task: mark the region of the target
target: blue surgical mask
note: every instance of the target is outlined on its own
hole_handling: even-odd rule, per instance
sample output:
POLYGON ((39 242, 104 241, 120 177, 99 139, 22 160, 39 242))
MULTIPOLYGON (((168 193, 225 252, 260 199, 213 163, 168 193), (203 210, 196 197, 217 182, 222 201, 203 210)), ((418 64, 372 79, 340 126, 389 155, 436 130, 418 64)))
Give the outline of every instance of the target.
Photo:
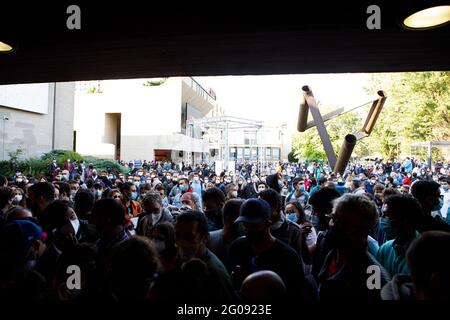
POLYGON ((96 190, 95 193, 96 198, 97 197, 101 197, 102 195, 102 191, 100 190, 96 190))
POLYGON ((290 213, 287 215, 287 219, 293 222, 297 223, 298 219, 298 216, 294 213, 290 213))
POLYGON ((278 180, 278 184, 281 189, 284 185, 284 183, 282 181, 278 180))
POLYGON ((186 190, 185 186, 183 184, 178 186, 180 187, 179 188, 181 192, 185 192, 186 190))
POLYGON ((138 196, 137 197, 137 192, 132 192, 130 198, 132 200, 136 200, 138 196))
POLYGON ((436 203, 436 204, 432 209, 431 211, 440 211, 442 209, 443 205, 443 199, 440 198, 438 203, 436 203))
POLYGON ((318 224, 318 216, 314 215, 311 215, 310 220, 313 225, 313 226, 317 226, 318 224))
POLYGON ((449 186, 447 185, 443 185, 442 188, 445 192, 449 190, 449 186))
POLYGON ((300 186, 299 189, 300 192, 305 192, 305 187, 304 186, 300 186))
POLYGON ((386 234, 388 240, 395 239, 397 235, 397 229, 392 226, 390 220, 387 218, 380 218, 380 223, 379 221, 380 227, 386 234))

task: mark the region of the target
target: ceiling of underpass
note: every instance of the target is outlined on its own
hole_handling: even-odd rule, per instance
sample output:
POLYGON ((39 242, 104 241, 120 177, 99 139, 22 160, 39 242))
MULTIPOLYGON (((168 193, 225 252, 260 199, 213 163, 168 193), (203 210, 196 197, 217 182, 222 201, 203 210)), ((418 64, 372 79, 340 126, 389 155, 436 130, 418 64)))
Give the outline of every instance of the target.
POLYGON ((132 0, 125 2, 48 1, 31 4, 21 1, 0 4, 0 41, 6 42, 15 48, 14 52, 0 54, 0 84, 85 80, 196 75, 237 75, 360 72, 380 72, 449 70, 450 25, 432 30, 413 31, 405 29, 399 24, 406 13, 429 1, 359 1, 358 5, 351 1, 327 3, 322 1, 310 2, 301 1, 299 6, 287 1, 249 4, 226 2, 219 4, 196 2, 172 2, 150 6, 141 1, 132 0), (81 8, 81 30, 69 30, 66 25, 68 6, 75 3, 81 8), (370 15, 366 11, 370 4, 377 4, 381 10, 381 30, 368 30, 366 23, 370 15))

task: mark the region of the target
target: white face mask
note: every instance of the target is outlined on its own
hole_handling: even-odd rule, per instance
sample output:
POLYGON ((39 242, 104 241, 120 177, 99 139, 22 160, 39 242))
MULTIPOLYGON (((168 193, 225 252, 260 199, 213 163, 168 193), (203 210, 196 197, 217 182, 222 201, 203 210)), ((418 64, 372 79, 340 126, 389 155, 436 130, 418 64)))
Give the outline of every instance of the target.
POLYGON ((237 191, 233 191, 231 194, 232 199, 233 198, 237 198, 238 196, 238 192, 237 191))
POLYGON ((160 213, 156 214, 152 214, 152 222, 154 226, 158 221, 159 221, 162 216, 162 214, 160 213))
POLYGON ((18 202, 22 201, 23 197, 22 195, 15 195, 15 201, 18 202))
POLYGON ((75 236, 76 235, 79 229, 80 224, 78 219, 74 219, 76 220, 71 220, 70 222, 75 232, 75 236))
POLYGON ((261 192, 265 190, 265 187, 260 187, 259 189, 258 187, 258 192, 261 192))

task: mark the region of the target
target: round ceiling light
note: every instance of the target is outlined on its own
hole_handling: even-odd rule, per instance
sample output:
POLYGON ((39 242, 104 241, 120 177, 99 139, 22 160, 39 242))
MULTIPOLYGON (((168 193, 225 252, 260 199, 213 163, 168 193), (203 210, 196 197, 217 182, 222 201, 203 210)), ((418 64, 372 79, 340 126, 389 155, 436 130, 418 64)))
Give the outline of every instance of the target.
POLYGON ((412 14, 405 19, 403 23, 406 28, 413 29, 427 29, 434 28, 442 26, 446 24, 450 21, 450 5, 445 5, 443 6, 438 6, 425 9, 412 14))
POLYGON ((13 51, 13 47, 7 44, 0 41, 0 52, 9 52, 13 51))

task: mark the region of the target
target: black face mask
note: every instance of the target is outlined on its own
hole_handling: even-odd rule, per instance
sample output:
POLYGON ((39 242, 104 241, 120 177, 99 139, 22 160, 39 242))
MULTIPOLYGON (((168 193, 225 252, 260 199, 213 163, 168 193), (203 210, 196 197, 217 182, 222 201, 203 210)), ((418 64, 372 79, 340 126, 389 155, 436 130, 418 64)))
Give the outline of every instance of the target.
POLYGON ((263 230, 255 232, 245 232, 245 235, 248 240, 251 244, 257 244, 261 242, 264 238, 266 233, 266 230, 263 229, 263 230))
POLYGON ((334 248, 341 248, 347 244, 348 245, 347 241, 340 231, 335 227, 331 227, 328 231, 327 236, 328 239, 330 244, 332 244, 334 248))

